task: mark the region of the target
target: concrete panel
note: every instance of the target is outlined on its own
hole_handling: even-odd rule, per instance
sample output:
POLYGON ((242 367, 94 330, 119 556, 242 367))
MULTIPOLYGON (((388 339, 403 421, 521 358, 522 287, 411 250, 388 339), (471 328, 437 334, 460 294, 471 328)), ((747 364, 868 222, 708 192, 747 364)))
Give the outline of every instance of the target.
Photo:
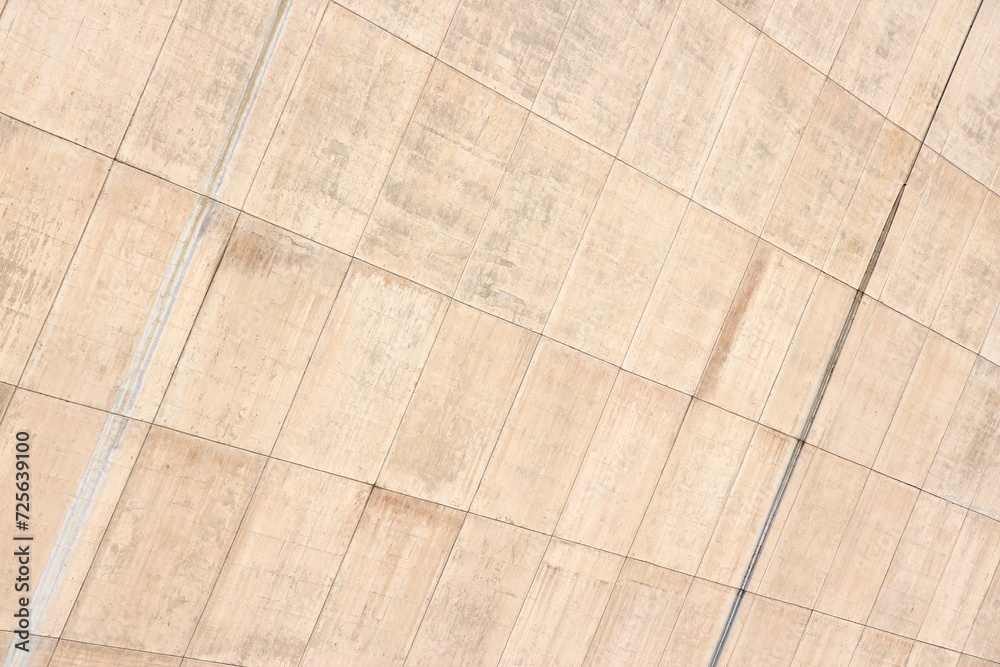
POLYGON ((819 3, 806 0, 776 0, 767 15, 763 31, 822 73, 829 71, 859 4, 859 0, 833 0, 829 2, 819 3))
POLYGON ((188 643, 229 550, 265 461, 264 457, 153 426, 111 522, 63 634, 65 638, 160 653, 180 654, 188 643), (183 553, 197 553, 197 558, 176 557, 183 553))
POLYGON ((370 489, 367 485, 272 459, 266 466, 225 563, 185 655, 220 662, 262 665, 295 665, 302 654, 363 511, 370 489))
POLYGON ((975 359, 975 354, 930 330, 927 335, 920 353, 895 412, 874 464, 875 469, 885 474, 918 487, 922 486, 959 400, 975 359))
POLYGON ((810 610, 765 598, 753 596, 750 600, 744 601, 746 618, 741 631, 728 645, 728 659, 724 658, 719 664, 734 667, 742 665, 788 665, 793 658, 810 616, 810 610))
POLYGON ((863 626, 855 624, 817 612, 813 612, 803 634, 789 667, 849 667, 863 630, 863 626))
POLYGON ((255 179, 244 210, 302 235, 351 255, 355 249, 431 67, 432 58, 405 43, 390 37, 375 26, 336 5, 329 6, 255 179))
POLYGON ((869 628, 865 628, 851 663, 849 667, 904 667, 905 664, 914 644, 912 640, 907 639, 869 628))
POLYGON ((549 538, 530 531, 469 514, 465 522, 406 661, 406 665, 440 667, 495 663, 499 660, 543 556, 549 538))
POLYGON ((182 657, 170 656, 62 640, 58 642, 50 661, 46 663, 49 667, 178 667, 181 663, 182 657))
POLYGON ((759 419, 820 272, 767 243, 759 243, 756 248, 727 316, 695 396, 754 420, 759 419))
POLYGON ((435 65, 400 146, 358 248, 356 256, 426 286, 450 294, 454 292, 525 121, 527 112, 454 70, 439 63, 435 65))
POLYGON ((688 406, 689 397, 623 371, 618 376, 560 518, 555 535, 618 554, 627 553, 657 483, 657 478, 667 459, 688 406))
POLYGON ((579 0, 575 6, 532 108, 537 113, 577 136, 611 154, 617 153, 681 0, 669 0, 650 3, 643 0, 579 0))
POLYGON ((277 1, 248 3, 230 0, 222 2, 188 2, 182 3, 122 143, 118 159, 192 190, 211 196, 239 209, 243 204, 323 13, 324 4, 321 0, 277 1), (228 146, 227 141, 232 132, 239 132, 228 146), (262 48, 270 42, 272 46, 269 53, 262 48))
MULTIPOLYGON (((21 430, 30 434, 28 481, 30 485, 29 525, 32 587, 31 634, 59 635, 87 573, 146 434, 149 425, 118 418, 109 420, 106 413, 18 389, 7 407, 0 429, 3 457, 8 463, 0 469, 0 481, 10 492, 10 523, 4 534, 10 539, 14 534, 14 504, 15 484, 26 480, 23 475, 18 479, 15 464, 15 434, 21 430), (113 437, 120 427, 124 429, 101 486, 90 493, 81 487, 93 453, 99 442, 113 437), (65 561, 60 584, 46 602, 38 597, 37 587, 43 574, 56 559, 65 561), (89 515, 78 516, 77 537, 73 538, 71 533, 60 540, 60 529, 75 500, 78 508, 89 507, 89 515)), ((15 630, 14 612, 16 599, 13 589, 19 563, 11 556, 0 563, 0 573, 10 582, 11 594, 0 602, 1 628, 15 630)), ((55 576, 51 568, 47 578, 55 576)), ((12 556, 16 547, 10 546, 12 556)))
POLYGON ((622 362, 687 207, 689 201, 617 160, 605 185, 545 328, 545 335, 618 366, 622 362))
POLYGON ((746 21, 759 29, 763 26, 773 4, 774 0, 720 0, 720 2, 746 21))
POLYGON ((975 657, 970 655, 963 654, 958 661, 958 667, 996 667, 999 663, 993 662, 975 657))
POLYGON ((459 4, 439 54, 440 59, 524 107, 530 108, 546 73, 574 5, 574 0, 551 0, 547 2, 522 3, 517 0, 466 0, 459 4))
POLYGON ((993 363, 1000 365, 1000 307, 998 307, 997 315, 995 314, 979 354, 993 363))
POLYGON ((237 217, 234 210, 213 204, 179 187, 120 164, 114 165, 25 371, 21 386, 105 410, 116 409, 148 422, 153 419, 237 217), (132 367, 133 360, 149 356, 148 369, 137 374, 132 367), (117 404, 121 395, 134 394, 133 404, 117 404), (166 325, 157 331, 150 318, 166 318, 166 325), (178 247, 189 253, 189 259, 173 257, 178 247), (161 298, 163 290, 175 289, 176 297, 161 298))
POLYGON ((753 423, 706 403, 695 401, 689 410, 670 456, 663 470, 630 552, 630 556, 689 574, 695 573, 711 537, 754 431, 753 423))
POLYGON ((755 234, 760 234, 767 217, 823 85, 823 76, 764 35, 760 36, 694 193, 694 200, 755 234))
POLYGON ((435 56, 440 46, 460 0, 343 0, 340 4, 389 32, 412 44, 423 51, 435 56))
POLYGON ((26 0, 10 6, 0 19, 0 32, 4 37, 0 53, 0 111, 52 133, 110 156, 117 150, 178 6, 178 0, 163 2, 142 0, 125 6, 103 0, 88 0, 69 7, 38 0, 26 0))
POLYGON ((368 667, 402 665, 465 518, 460 512, 434 504, 375 488, 303 657, 302 664, 345 664, 368 667))
MULTIPOLYGON (((695 578, 693 581, 659 663, 659 667, 670 667, 674 665, 695 665, 708 664, 730 608, 735 593, 734 589, 695 578)), ((737 616, 733 634, 738 634, 746 617, 743 613, 737 616)))
POLYGON ((5 414, 11 399, 15 391, 15 387, 11 385, 0 383, 0 419, 2 419, 5 414))
POLYGON ((956 667, 961 656, 958 652, 952 651, 939 647, 919 642, 914 642, 913 648, 910 652, 906 663, 906 667, 956 667))
POLYGON ((554 530, 610 395, 618 369, 547 339, 541 339, 472 505, 473 512, 547 533, 554 530))
POLYGON ((755 247, 756 238, 698 205, 690 205, 667 257, 624 361, 623 368, 688 394, 695 392, 755 247))
POLYGON ((626 559, 583 665, 587 666, 656 667, 677 619, 692 581, 691 577, 639 561, 626 559))
POLYGON ((447 298, 412 283, 355 260, 349 270, 273 451, 274 456, 370 483, 376 479, 447 310, 447 298))
POLYGON ((690 196, 703 169, 757 39, 758 32, 719 3, 689 0, 681 2, 618 156, 685 196, 690 196))
POLYGON ((996 640, 997 627, 1000 622, 1000 578, 994 573, 992 581, 988 589, 977 615, 964 650, 972 654, 982 656, 991 660, 1000 661, 1000 644, 996 640))
POLYGON ((223 443, 265 454, 270 453, 350 262, 345 256, 257 219, 241 216, 186 344, 156 418, 158 424, 223 443))
POLYGON ((623 563, 623 558, 584 546, 553 539, 548 546, 499 663, 503 667, 512 667, 529 663, 571 667, 581 664, 600 621, 623 563))
POLYGON ((0 264, 4 267, 0 276, 0 310, 4 331, 0 346, 0 380, 17 384, 91 213, 110 165, 107 159, 9 118, 0 115, 0 236, 4 241, 0 248, 0 264))
POLYGON ((489 459, 526 371, 538 338, 536 334, 455 301, 450 308, 407 409, 379 480, 380 486, 462 509, 468 509, 486 469, 489 459))
POLYGON ((612 158, 533 115, 526 124, 458 287, 455 298, 534 331, 541 331, 558 294, 612 163, 612 158))

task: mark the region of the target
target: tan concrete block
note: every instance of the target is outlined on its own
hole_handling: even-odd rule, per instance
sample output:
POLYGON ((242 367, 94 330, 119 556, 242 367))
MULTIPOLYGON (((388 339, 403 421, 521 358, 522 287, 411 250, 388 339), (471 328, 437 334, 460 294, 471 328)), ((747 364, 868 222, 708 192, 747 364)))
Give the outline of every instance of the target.
POLYGON ((90 0, 67 7, 40 0, 26 0, 10 6, 0 19, 0 33, 5 36, 0 51, 0 111, 25 122, 110 156, 116 151, 177 9, 178 1, 158 2, 145 1, 123 6, 100 0, 90 0))
MULTIPOLYGON (((822 267, 862 177, 866 163, 878 137, 884 119, 836 84, 828 80, 824 85, 805 131, 786 173, 763 231, 762 237, 815 267, 822 267)), ((799 5, 823 12, 816 4, 804 2, 799 5)))
POLYGON ((989 495, 977 499, 977 491, 985 480, 995 481, 998 476, 994 462, 998 457, 996 444, 1000 435, 1000 425, 994 417, 1000 413, 1000 367, 977 357, 956 408, 929 471, 924 487, 927 491, 967 507, 977 500, 995 499, 997 494, 995 490, 989 495))
POLYGON ((755 234, 760 234, 779 189, 823 84, 823 76, 764 35, 758 41, 694 193, 694 200, 755 234))
POLYGON ((302 659, 302 664, 347 664, 359 666, 398 665, 403 663, 465 517, 456 510, 375 488, 302 659))
POLYGON ((532 108, 535 112, 610 154, 617 154, 678 6, 681 0, 650 3, 639 0, 580 0, 575 6, 532 108))
POLYGON ((919 490, 877 473, 873 473, 869 476, 825 580, 815 605, 817 609, 840 618, 862 623, 868 618, 918 495, 919 490))
POLYGON ((153 426, 129 480, 63 634, 65 638, 160 653, 179 654, 185 649, 229 550, 265 461, 260 456, 153 426), (182 558, 177 555, 197 552, 198 558, 182 558))
POLYGON ((867 624, 908 637, 916 637, 961 529, 967 511, 960 507, 925 493, 921 493, 911 514, 867 624))
POLYGON ((52 667, 178 667, 181 663, 181 657, 142 652, 84 643, 63 640, 58 642, 51 659, 47 664, 52 667))
POLYGON ((753 423, 706 403, 695 401, 688 412, 669 458, 663 470, 630 552, 630 556, 689 574, 696 572, 713 532, 754 431, 753 423))
POLYGON ((912 640, 896 636, 866 627, 853 657, 850 667, 903 667, 914 644, 912 640))
POLYGON ((812 612, 790 667, 849 667, 863 630, 863 626, 817 612, 812 612))
POLYGON ((369 483, 376 479, 447 310, 446 297, 365 264, 355 261, 351 266, 286 419, 272 455, 369 483))
POLYGON ((540 3, 523 3, 516 0, 468 0, 460 3, 439 53, 440 59, 524 107, 530 107, 535 98, 555 51, 574 4, 573 0, 556 0, 540 3))
POLYGON ((963 651, 1000 561, 1000 522, 973 512, 968 512, 958 538, 931 601, 917 637, 922 641, 958 651, 963 651))
POLYGON ((692 581, 691 577, 639 561, 626 559, 583 665, 589 666, 656 667, 679 614, 692 581))
POLYGON ((110 165, 107 159, 9 118, 0 115, 0 236, 5 240, 0 249, 0 289, 4 290, 0 304, 0 320, 3 324, 4 334, 0 343, 0 380, 17 383, 52 304, 95 203, 110 165))
POLYGON ((740 586, 745 572, 756 547, 757 541, 795 445, 795 440, 765 427, 758 427, 755 432, 728 494, 720 516, 699 567, 697 576, 732 586, 740 586))
POLYGON ((161 400, 236 219, 236 213, 147 174, 116 163, 112 170, 21 380, 24 387, 106 410, 112 409, 150 422, 161 400), (149 359, 147 369, 133 368, 133 362, 149 359), (175 296, 164 298, 159 295, 169 288, 175 296), (175 259, 177 247, 188 254, 175 259))
POLYGON ((302 655, 365 506, 371 487, 322 472, 274 460, 267 464, 186 653, 192 657, 235 664, 294 665, 302 655))
POLYGON ((891 423, 874 464, 876 470, 917 487, 922 486, 959 400, 975 359, 975 354, 930 330, 925 341, 898 405, 894 411, 891 423))
POLYGON ((799 0, 777 0, 771 7, 764 24, 764 32, 821 72, 825 73, 829 71, 859 4, 859 0, 837 0, 827 3, 818 3, 799 0))
POLYGON ((612 162, 612 158, 533 115, 527 122, 458 287, 455 298, 535 331, 541 331, 558 294, 612 162))
POLYGON ((1000 643, 996 642, 997 629, 1000 625, 1000 578, 994 573, 992 581, 988 589, 974 622, 964 650, 972 654, 983 656, 991 660, 1000 660, 1000 643))
POLYGON ((759 419, 820 272, 767 243, 759 243, 756 248, 735 297, 695 395, 753 420, 759 419))
POLYGON ((550 534, 556 525, 614 384, 617 369, 552 341, 541 339, 472 505, 473 512, 550 534))
MULTIPOLYGON (((660 660, 659 667, 669 667, 673 665, 693 665, 708 664, 729 611, 736 591, 728 587, 695 578, 692 584, 660 660)), ((733 634, 738 634, 746 617, 743 613, 736 617, 733 634)))
POLYGON ((869 470, 822 451, 817 451, 807 470, 799 494, 785 499, 791 506, 788 517, 780 532, 771 532, 775 545, 769 558, 760 561, 763 570, 758 591, 761 595, 811 608, 815 605, 825 577, 834 563, 837 549, 848 528, 852 514, 861 495, 869 470))
POLYGON ((382 30, 334 4, 325 14, 250 191, 244 210, 292 231, 350 254, 355 249, 431 67, 432 59, 412 46, 386 35, 382 30))
POLYGON ((1000 308, 998 308, 997 314, 995 314, 986 337, 979 354, 995 364, 1000 364, 1000 308))
POLYGON ((0 420, 3 417, 11 399, 15 391, 15 387, 11 385, 0 383, 0 420))
POLYGON ((957 652, 919 642, 914 642, 913 648, 910 652, 906 663, 906 667, 957 667, 961 654, 957 652))
POLYGON ((919 355, 928 332, 925 328, 877 302, 869 321, 862 323, 855 322, 849 337, 861 338, 857 352, 849 356, 843 354, 833 374, 843 377, 842 384, 827 391, 809 439, 828 451, 868 467, 874 462, 919 355))
POLYGON ((429 287, 450 294, 454 292, 526 118, 527 112, 454 70, 439 63, 434 66, 425 91, 406 132, 357 251, 358 257, 429 287))
POLYGON ((469 514, 467 518, 443 573, 407 659, 406 665, 439 667, 494 663, 499 660, 543 556, 549 538, 530 531, 469 514))
POLYGON ((423 51, 435 56, 440 46, 460 0, 344 0, 340 4, 389 32, 412 44, 423 51))
POLYGON ((993 662, 965 654, 962 654, 958 662, 957 667, 996 667, 999 663, 993 662))
POLYGON ((765 598, 753 596, 750 600, 744 600, 746 619, 739 635, 730 639, 727 649, 731 648, 728 658, 719 663, 736 667, 742 665, 788 665, 793 658, 810 616, 810 610, 765 598))
POLYGON ((755 247, 756 240, 752 235, 697 205, 690 205, 667 257, 624 361, 623 368, 689 394, 694 394, 755 247))
POLYGON ((681 1, 681 3, 619 152, 619 157, 684 195, 690 196, 705 164, 757 39, 758 32, 718 2, 681 1))
POLYGON ((818 278, 766 402, 760 422, 785 433, 800 436, 842 329, 854 296, 853 289, 821 272, 818 278))
POLYGON ((688 200, 617 160, 612 169, 545 327, 545 335, 617 365, 623 360, 688 204, 688 200))
POLYGON ((538 339, 536 334, 455 301, 450 308, 407 409, 379 480, 380 486, 466 510, 471 503, 527 368, 538 339))
POLYGON ((688 406, 689 397, 626 372, 618 374, 607 404, 563 510, 555 535, 619 554, 627 553, 657 483, 657 478, 667 459, 688 406))
POLYGON ((531 663, 569 667, 581 664, 602 617, 624 559, 595 549, 553 539, 547 549, 498 665, 509 667, 531 663))
MULTIPOLYGON (((31 585, 31 634, 59 635, 87 573, 146 434, 149 425, 119 418, 108 419, 107 413, 18 389, 7 407, 0 429, 2 455, 7 464, 0 468, 0 481, 10 493, 10 519, 3 533, 7 540, 23 533, 15 530, 15 483, 29 481, 29 518, 31 585), (27 476, 17 477, 15 437, 20 430, 30 434, 27 476), (86 474, 101 441, 115 452, 99 485, 95 483, 98 468, 86 474), (47 588, 54 583, 57 562, 65 563, 59 584, 47 595, 37 589, 44 580, 47 588), (61 536, 61 528, 72 508, 74 513, 73 529, 61 536)), ((10 582, 11 594, 0 600, 1 628, 15 630, 16 599, 13 588, 19 564, 13 555, 0 563, 0 573, 10 582)))
MULTIPOLYGON (((51 637, 39 636, 35 635, 30 638, 29 645, 30 650, 27 655, 26 664, 32 667, 47 667, 57 647, 59 640, 51 637)), ((5 646, 9 646, 13 634, 8 632, 4 632, 3 642, 5 646)))
POLYGON ((156 418, 158 424, 223 443, 265 454, 270 453, 350 262, 345 256, 257 219, 241 216, 179 361, 156 418))

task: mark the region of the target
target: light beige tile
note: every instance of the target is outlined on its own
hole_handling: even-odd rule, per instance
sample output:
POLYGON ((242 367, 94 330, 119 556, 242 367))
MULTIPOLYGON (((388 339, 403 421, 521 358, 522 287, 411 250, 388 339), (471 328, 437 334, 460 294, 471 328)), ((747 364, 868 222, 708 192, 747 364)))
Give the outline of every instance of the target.
POLYGON ((440 59, 525 107, 530 107, 536 96, 574 4, 574 0, 552 0, 545 2, 522 3, 517 0, 463 0, 459 5, 439 54, 440 59))
POLYGON ((697 205, 690 205, 668 255, 624 361, 623 368, 692 395, 696 389, 755 247, 756 240, 752 235, 697 205))
POLYGON ((15 391, 15 387, 11 385, 0 383, 0 419, 2 419, 5 413, 11 399, 15 391))
POLYGON ((657 484, 657 478, 669 455, 689 403, 689 397, 623 371, 618 375, 605 409, 575 481, 555 532, 557 536, 619 554, 626 554, 657 484))
POLYGON ((935 646, 919 642, 914 642, 913 648, 910 652, 906 663, 906 667, 956 667, 961 655, 960 653, 935 646))
MULTIPOLYGON (((16 390, 0 423, 1 452, 8 464, 0 469, 0 483, 10 490, 10 523, 4 534, 8 540, 20 532, 14 529, 14 504, 15 484, 28 480, 30 553, 31 633, 57 636, 64 624, 87 573, 146 434, 148 425, 119 418, 109 420, 106 413, 22 390, 16 390), (98 486, 93 483, 96 470, 87 475, 88 466, 102 442, 115 451, 98 486), (55 559, 61 559, 66 558, 60 584, 48 597, 39 597, 38 585, 43 579, 51 584, 55 559), (20 430, 29 433, 28 470, 16 470, 16 435, 20 430), (60 539, 61 528, 74 504, 77 508, 72 529, 60 539)), ((11 585, 11 593, 0 600, 1 628, 16 630, 14 615, 17 598, 13 590, 19 564, 13 556, 0 562, 0 572, 11 585)))
POLYGON ((447 310, 447 298, 412 283, 357 261, 351 265, 273 451, 274 456, 370 483, 376 479, 447 310))
POLYGON ((114 165, 23 376, 23 387, 107 410, 113 409, 150 422, 161 400, 236 219, 235 212, 130 167, 114 165), (132 364, 146 360, 146 368, 132 364))
POLYGON ((347 253, 354 252, 431 67, 432 59, 411 46, 385 34, 382 30, 336 5, 328 7, 253 184, 244 210, 309 238, 347 253))
POLYGON ((918 495, 919 490, 877 473, 873 473, 869 476, 825 580, 815 605, 816 609, 840 618, 864 624, 869 615, 918 495))
POLYGON ((998 307, 997 315, 995 314, 979 354, 995 364, 1000 364, 1000 307, 998 307))
POLYGON ((934 332, 929 331, 899 403, 893 414, 892 421, 874 464, 876 470, 917 487, 922 485, 957 405, 975 359, 976 355, 934 332))
POLYGON ((621 364, 652 291, 688 204, 686 199, 617 160, 605 185, 545 328, 545 335, 614 364, 621 364))
POLYGON ((790 667, 849 667, 864 627, 814 611, 810 617, 790 667))
POLYGON ((194 635, 184 654, 203 659, 236 664, 295 665, 306 645, 362 513, 371 487, 323 472, 273 460, 267 464, 194 635))
POLYGON ((843 378, 836 388, 825 395, 809 439, 828 451, 868 467, 874 462, 927 335, 925 328, 877 302, 869 321, 860 323, 856 321, 849 336, 861 339, 857 352, 849 356, 843 355, 833 373, 843 378))
POLYGON ((548 538, 533 532, 469 514, 450 557, 407 659, 406 665, 437 667, 495 663, 499 660, 545 551, 548 538))
POLYGON ((180 358, 156 418, 156 423, 205 438, 264 454, 270 453, 350 262, 346 256, 248 216, 241 216, 180 358))
POLYGON ((720 2, 746 21, 759 29, 763 26, 773 4, 774 0, 720 0, 720 2))
POLYGON ((554 303, 612 163, 612 158, 543 120, 532 115, 527 122, 458 287, 455 298, 535 331, 541 331, 554 303))
POLYGON ((785 499, 791 506, 787 521, 779 532, 773 532, 771 538, 776 543, 769 558, 761 560, 763 571, 758 592, 762 595, 810 608, 814 606, 826 576, 834 562, 837 549, 848 528, 851 516, 862 493, 868 471, 862 467, 822 451, 817 451, 805 474, 801 490, 796 497, 785 499))
POLYGON ((22 0, 0 16, 0 34, 4 35, 0 53, 0 111, 35 126, 110 156, 116 151, 177 9, 178 0, 137 2, 124 7, 101 0, 90 0, 68 7, 41 0, 22 0))
POLYGON ((719 3, 682 0, 620 150, 619 157, 684 195, 690 196, 709 155, 757 39, 758 32, 744 21, 719 3))
MULTIPOLYGON (((674 665, 695 665, 708 664, 729 611, 736 591, 731 588, 695 578, 694 579, 660 660, 659 667, 670 667, 674 665)), ((738 634, 746 617, 744 613, 736 616, 733 635, 738 634)))
POLYGON ((422 50, 435 55, 440 47, 459 0, 343 0, 340 4, 389 32, 412 44, 422 50))
POLYGON ((589 547, 553 539, 547 549, 498 665, 508 667, 532 663, 568 667, 580 665, 586 655, 588 646, 598 627, 624 559, 589 547))
POLYGON ((829 71, 859 4, 859 0, 836 0, 826 3, 817 3, 806 0, 776 0, 772 5, 763 28, 767 34, 818 70, 824 73, 829 71))
POLYGON ((170 181, 238 208, 242 206, 322 15, 324 4, 321 0, 310 0, 246 3, 230 0, 222 2, 182 2, 122 144, 117 158, 170 181))
POLYGON ((550 534, 556 525, 614 384, 617 369, 552 341, 541 339, 472 505, 473 512, 550 534))
POLYGON ((679 614, 692 581, 691 577, 639 561, 626 559, 583 665, 589 666, 656 667, 679 614))
POLYGON ((996 667, 999 663, 993 662, 972 656, 973 655, 962 654, 957 664, 957 667, 996 667))
POLYGON ((153 426, 111 522, 63 634, 65 638, 160 653, 180 654, 186 647, 224 561, 264 464, 264 457, 153 426), (197 558, 181 557, 197 552, 197 558))
POLYGON ((430 600, 432 593, 461 527, 464 516, 458 511, 375 488, 302 659, 302 664, 346 664, 371 667, 402 664, 430 600))
POLYGON ((758 40, 731 106, 694 192, 694 200, 755 234, 761 233, 782 180, 804 131, 823 84, 823 76, 764 35, 758 40))
POLYGON ((759 419, 820 272, 767 243, 759 243, 756 248, 729 311, 697 391, 695 395, 753 420, 759 419))
POLYGON ((788 665, 793 658, 810 616, 810 610, 761 597, 752 596, 750 600, 744 600, 746 619, 739 635, 730 639, 731 652, 728 659, 719 663, 735 667, 742 665, 788 665))
POLYGON ((754 431, 753 423, 706 403, 695 401, 689 410, 636 536, 630 556, 689 574, 695 573, 711 537, 754 431))
POLYGON ((925 493, 920 493, 868 620, 868 625, 909 637, 916 637, 961 529, 966 513, 962 508, 925 493))
POLYGON ((0 285, 4 293, 0 301, 0 320, 3 324, 4 334, 0 343, 0 381, 17 383, 72 258, 77 243, 82 235, 110 165, 107 159, 9 118, 0 115, 0 238, 5 239, 0 249, 0 285))
MULTIPOLYGON (((860 182, 867 161, 878 137, 883 120, 878 114, 829 79, 824 85, 805 131, 783 180, 763 231, 763 237, 790 253, 816 267, 822 267, 860 182)), ((823 11, 814 3, 803 2, 798 6, 816 7, 815 11, 823 11)))
POLYGON ((178 667, 181 663, 181 657, 163 655, 63 640, 58 642, 51 659, 47 664, 51 667, 178 667))
POLYGON ((426 286, 450 294, 455 290, 528 113, 455 70, 439 63, 433 68, 424 93, 407 130, 357 250, 358 257, 426 286))
POLYGON ((972 654, 982 656, 991 660, 1000 661, 1000 644, 996 640, 997 627, 1000 622, 1000 578, 995 573, 976 617, 966 645, 964 650, 972 654))
MULTIPOLYGON (((47 667, 56 649, 59 640, 51 637, 31 635, 28 640, 28 652, 26 664, 32 667, 47 667)), ((0 637, 4 646, 10 646, 10 640, 14 637, 13 633, 4 631, 0 637)))
POLYGON ((851 662, 849 667, 903 667, 914 644, 912 640, 896 636, 866 627, 851 662))
POLYGON ((612 155, 617 153, 680 1, 672 0, 651 3, 640 0, 578 0, 573 11, 531 110, 612 155))
POLYGON ((450 308, 407 409, 379 480, 380 486, 462 509, 469 508, 537 343, 537 336, 521 328, 455 301, 450 308))

